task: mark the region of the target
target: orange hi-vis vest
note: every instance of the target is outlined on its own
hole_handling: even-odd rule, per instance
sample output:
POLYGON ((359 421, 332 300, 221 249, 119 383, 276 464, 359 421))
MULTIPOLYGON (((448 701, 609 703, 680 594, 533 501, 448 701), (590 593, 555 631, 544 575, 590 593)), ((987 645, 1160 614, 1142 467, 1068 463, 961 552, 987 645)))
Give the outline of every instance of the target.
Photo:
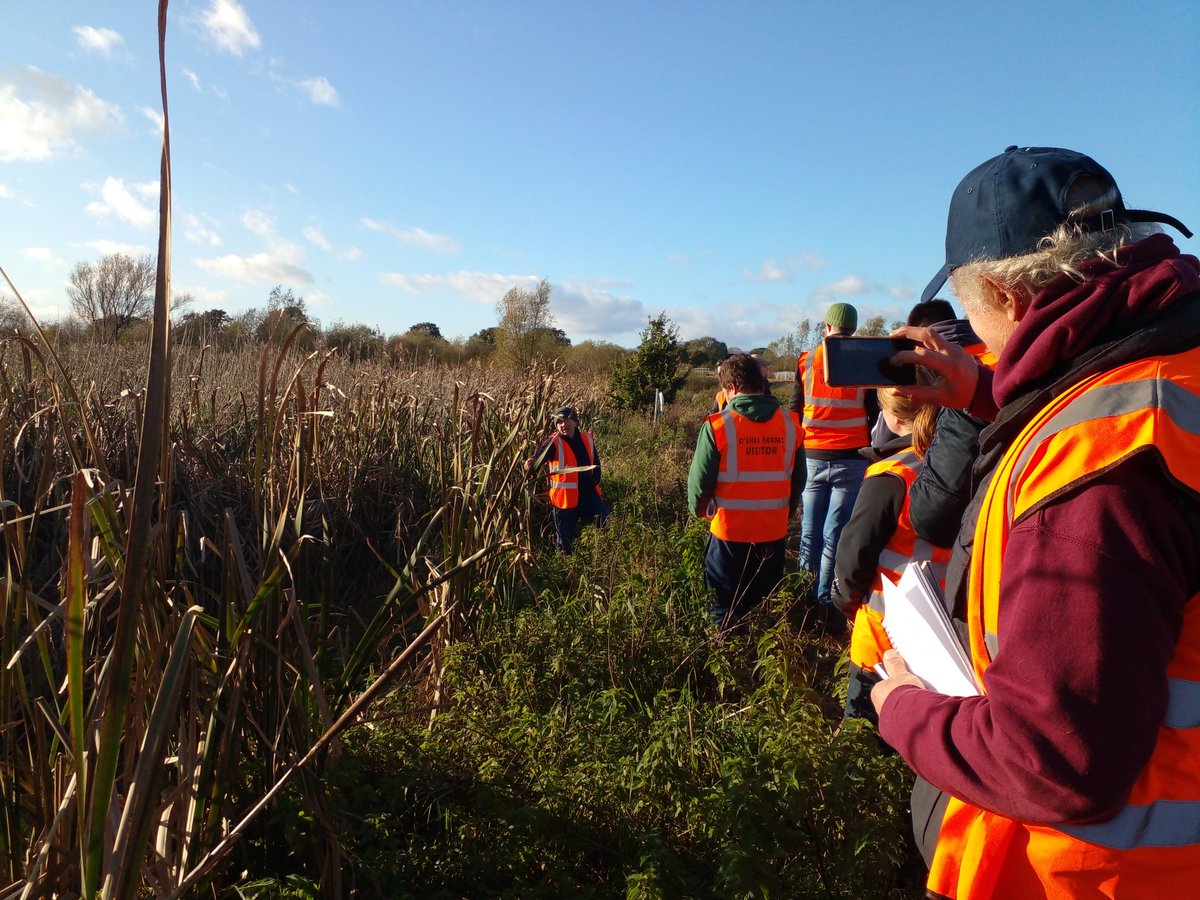
POLYGON ((714 397, 714 402, 718 410, 719 411, 724 409, 728 404, 728 399, 727 392, 723 389, 718 389, 714 397))
MULTIPOLYGON (((573 509, 579 504, 578 471, 558 475, 558 470, 583 465, 591 465, 595 459, 594 442, 592 433, 579 429, 589 458, 581 461, 577 459, 568 441, 559 435, 553 435, 554 450, 549 459, 550 489, 549 494, 552 505, 561 509, 573 509)), ((600 486, 596 484, 596 492, 600 495, 600 486)))
POLYGON ((917 536, 910 515, 909 491, 924 466, 924 461, 910 447, 871 465, 866 471, 865 478, 881 475, 891 475, 901 478, 905 484, 905 498, 892 536, 881 551, 871 592, 856 613, 851 636, 849 654, 851 661, 863 668, 869 668, 881 662, 883 655, 892 645, 882 625, 884 610, 882 577, 886 576, 894 583, 898 582, 903 567, 910 561, 929 561, 941 588, 945 589, 946 570, 951 554, 951 549, 935 547, 917 536))
POLYGON ((715 513, 710 524, 711 533, 722 540, 751 543, 777 540, 786 537, 794 460, 800 439, 800 427, 796 413, 780 408, 766 422, 757 422, 728 407, 708 417, 720 461, 714 496, 715 513))
MULTIPOLYGON (((1165 673, 1170 701, 1150 758, 1137 779, 1123 809, 1106 821, 1053 827, 1016 821, 950 797, 927 884, 931 890, 952 898, 1111 897, 1144 900, 1198 896, 1200 880, 1200 597, 1198 593, 1187 602, 1176 650, 1165 673)), ((1174 355, 1134 361, 1081 381, 1053 400, 1030 421, 1006 451, 985 494, 976 527, 967 598, 971 655, 978 681, 986 691, 988 663, 1005 645, 1000 629, 1001 575, 1008 534, 1017 522, 1054 499, 1139 452, 1156 452, 1182 489, 1200 493, 1200 348, 1174 355)), ((1112 740, 1121 740, 1120 722, 1113 722, 1112 740)))
POLYGON ((864 402, 866 391, 862 388, 837 388, 828 386, 825 381, 824 342, 812 350, 801 354, 797 361, 797 378, 803 384, 804 402, 802 423, 805 449, 824 450, 854 450, 867 446, 870 440, 864 402))

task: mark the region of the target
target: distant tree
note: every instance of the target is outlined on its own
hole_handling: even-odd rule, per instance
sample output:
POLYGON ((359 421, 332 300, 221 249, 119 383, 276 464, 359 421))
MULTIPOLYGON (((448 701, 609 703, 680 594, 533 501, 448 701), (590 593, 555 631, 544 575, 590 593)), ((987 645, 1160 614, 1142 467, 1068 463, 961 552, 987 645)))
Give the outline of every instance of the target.
POLYGON ((550 311, 551 286, 544 278, 533 292, 515 287, 509 290, 499 302, 497 308, 499 319, 496 336, 497 349, 503 361, 518 368, 526 368, 538 357, 552 352, 553 343, 552 334, 554 319, 550 311))
POLYGON ((200 312, 189 311, 182 314, 174 329, 177 339, 186 343, 207 343, 216 341, 231 320, 228 314, 223 309, 212 309, 200 312))
POLYGON ((798 325, 794 332, 784 335, 767 345, 764 355, 769 355, 778 360, 788 359, 793 361, 803 352, 811 349, 821 342, 824 336, 824 325, 822 321, 805 318, 798 325))
POLYGON ((485 328, 480 330, 471 336, 469 340, 477 340, 481 342, 495 347, 496 343, 497 326, 485 328))
POLYGON ((30 330, 31 324, 30 318, 23 308, 14 298, 4 295, 0 295, 0 337, 11 335, 15 332, 26 333, 30 330))
POLYGON ((310 327, 298 334, 293 346, 300 350, 311 350, 316 346, 318 322, 310 320, 303 297, 297 297, 290 288, 285 290, 281 285, 277 285, 269 294, 267 310, 262 316, 254 330, 255 337, 261 342, 279 346, 283 344, 298 325, 306 324, 310 327))
POLYGON ((656 317, 649 319, 647 328, 642 331, 640 344, 633 354, 615 364, 611 377, 610 386, 614 403, 618 408, 632 410, 648 410, 654 403, 656 390, 662 391, 665 400, 670 402, 685 382, 690 368, 686 353, 678 339, 678 327, 670 322, 663 311, 656 317))
POLYGON ((374 359, 382 355, 385 343, 384 335, 376 328, 363 324, 347 324, 339 320, 329 327, 325 333, 325 345, 327 349, 334 350, 342 357, 352 361, 358 361, 374 359))
POLYGON ((97 263, 77 262, 70 276, 67 292, 73 314, 103 337, 114 340, 133 323, 149 318, 153 310, 156 267, 155 258, 148 254, 135 258, 119 253, 105 255, 97 263))
POLYGON ((630 355, 630 351, 613 343, 587 340, 573 346, 563 359, 563 364, 567 370, 575 373, 595 376, 611 373, 617 362, 630 355))
POLYGON ((876 337, 883 336, 887 333, 885 325, 885 318, 881 315, 876 315, 865 320, 859 328, 856 333, 861 336, 869 336, 876 337))
POLYGON ((440 340, 444 339, 439 327, 435 323, 429 322, 423 322, 412 325, 406 333, 413 334, 425 334, 432 338, 440 340))
POLYGON ((706 336, 686 341, 683 346, 689 362, 694 366, 710 367, 715 366, 718 360, 729 353, 729 349, 726 343, 710 336, 706 336))

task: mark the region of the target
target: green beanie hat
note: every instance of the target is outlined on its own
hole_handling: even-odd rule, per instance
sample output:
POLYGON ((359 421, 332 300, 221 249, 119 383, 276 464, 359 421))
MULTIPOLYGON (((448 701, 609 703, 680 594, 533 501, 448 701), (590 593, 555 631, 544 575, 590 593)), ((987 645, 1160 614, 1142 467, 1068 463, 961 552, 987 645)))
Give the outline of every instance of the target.
POLYGON ((844 302, 839 302, 831 305, 828 310, 825 317, 825 323, 836 328, 844 328, 853 331, 857 328, 857 310, 851 305, 844 302))

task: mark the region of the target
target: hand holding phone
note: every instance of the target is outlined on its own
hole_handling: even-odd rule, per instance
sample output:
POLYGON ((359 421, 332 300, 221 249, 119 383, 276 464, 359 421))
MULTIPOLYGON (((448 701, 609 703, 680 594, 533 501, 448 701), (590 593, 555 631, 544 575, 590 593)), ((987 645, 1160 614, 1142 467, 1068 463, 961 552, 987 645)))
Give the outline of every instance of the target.
POLYGON ((897 352, 913 349, 916 345, 914 339, 899 337, 829 337, 824 341, 825 381, 830 387, 880 387, 912 385, 916 383, 916 366, 911 364, 893 365, 889 359, 897 352))

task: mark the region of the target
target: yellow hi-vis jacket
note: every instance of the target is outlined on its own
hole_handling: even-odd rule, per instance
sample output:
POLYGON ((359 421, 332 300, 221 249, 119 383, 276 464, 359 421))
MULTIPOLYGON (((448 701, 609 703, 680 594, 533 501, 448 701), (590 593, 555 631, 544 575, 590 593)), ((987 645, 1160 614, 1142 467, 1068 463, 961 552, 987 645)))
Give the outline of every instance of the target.
POLYGON ((766 422, 757 422, 728 407, 708 417, 720 461, 714 496, 715 513, 710 524, 711 533, 722 540, 753 543, 777 540, 786 537, 793 466, 800 435, 798 418, 794 412, 780 408, 766 422))
MULTIPOLYGON (((561 475, 558 470, 571 468, 581 465, 591 465, 595 460, 594 440, 592 433, 579 429, 589 458, 585 460, 577 460, 569 442, 560 435, 553 435, 554 448, 548 460, 549 465, 550 485, 549 495, 552 505, 561 509, 573 509, 579 504, 578 472, 569 472, 561 475)), ((600 495, 600 488, 597 483, 596 490, 600 495)))
POLYGON ((866 389, 860 388, 837 388, 826 385, 824 375, 824 342, 812 350, 801 354, 797 361, 797 379, 803 384, 804 403, 802 424, 805 448, 815 450, 853 450, 867 446, 870 442, 865 404, 866 389))
POLYGON ((951 554, 951 549, 936 547, 919 538, 911 521, 908 491, 924 467, 924 461, 910 447, 875 463, 867 469, 865 479, 886 474, 901 478, 905 485, 905 498, 898 517, 895 531, 880 553, 871 592, 856 613, 851 636, 849 654, 851 661, 863 668, 869 668, 881 662, 883 655, 892 645, 882 625, 884 610, 882 576, 896 583, 905 564, 911 561, 929 561, 941 588, 945 589, 946 568, 951 554))
MULTIPOLYGON (((1015 821, 950 797, 927 884, 931 890, 951 898, 1104 897, 1150 900, 1200 896, 1200 594, 1187 602, 1176 650, 1165 674, 1170 699, 1151 757, 1135 783, 1123 809, 1109 819, 1088 824, 1048 826, 1015 821)), ((978 681, 986 692, 988 663, 1005 638, 999 628, 1003 561, 1008 535, 1016 523, 1062 493, 1139 452, 1157 452, 1172 477, 1191 492, 1200 490, 1200 348, 1183 353, 1134 361, 1085 379, 1053 400, 1031 420, 1006 451, 987 490, 977 523, 968 582, 968 620, 971 654, 978 681)), ((1121 741, 1120 722, 1112 722, 1112 740, 1121 741)))

